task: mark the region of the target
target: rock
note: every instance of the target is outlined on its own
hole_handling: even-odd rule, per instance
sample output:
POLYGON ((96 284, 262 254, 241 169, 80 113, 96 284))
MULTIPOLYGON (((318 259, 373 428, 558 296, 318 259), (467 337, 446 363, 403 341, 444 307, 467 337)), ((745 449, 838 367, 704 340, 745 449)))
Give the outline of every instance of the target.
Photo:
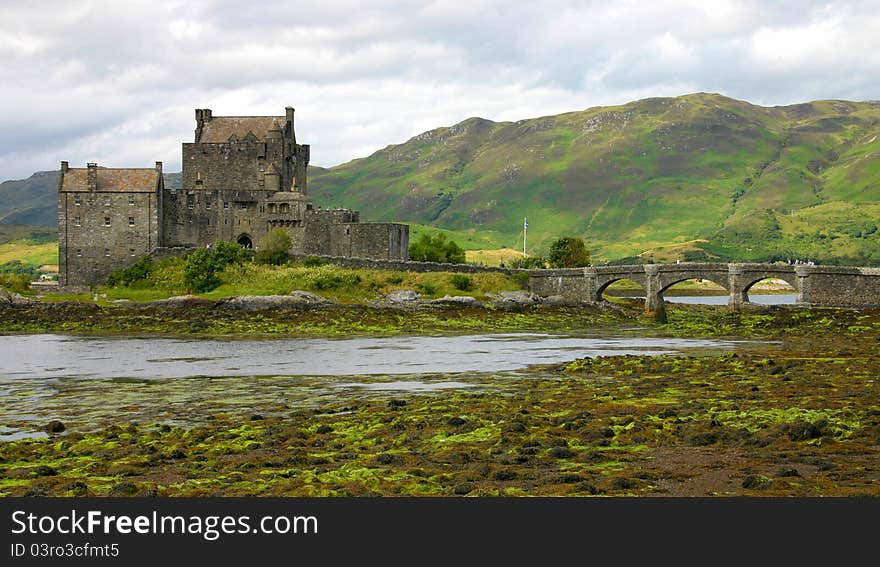
POLYGON ((194 295, 186 295, 182 296, 176 296, 161 300, 153 301, 148 305, 158 307, 167 306, 174 306, 192 304, 206 304, 213 303, 213 301, 204 299, 194 295))
POLYGON ((305 300, 298 296, 294 295, 268 295, 266 296, 234 296, 220 301, 221 305, 247 311, 267 310, 307 304, 315 304, 320 302, 305 300))
POLYGON ((507 469, 501 469, 496 471, 492 475, 492 479, 499 481, 508 481, 517 479, 518 475, 515 471, 507 469))
POLYGON ((419 294, 412 290, 397 290, 392 292, 387 295, 386 300, 392 303, 400 303, 416 301, 419 297, 419 294))
POLYGON ((639 484, 636 480, 630 478, 622 477, 615 477, 611 483, 611 487, 616 490, 629 490, 633 489, 638 488, 639 484))
POLYGON ((761 475, 755 474, 749 474, 742 480, 742 487, 746 489, 759 490, 763 490, 770 486, 772 480, 761 475))
POLYGON ((454 487, 453 491, 455 495, 466 495, 474 490, 474 485, 470 483, 465 482, 459 484, 454 487))
POLYGON ((800 475, 797 469, 793 467, 782 467, 777 471, 777 476, 782 477, 799 477, 800 475))
POLYGON ((23 296, 17 293, 8 291, 0 286, 0 305, 20 306, 38 303, 37 301, 23 296))
POLYGON ((445 295, 444 297, 432 300, 428 303, 437 304, 453 304, 476 305, 480 303, 474 297, 470 296, 453 296, 445 295))
POLYGON ((374 458, 373 461, 375 464, 384 465, 389 465, 395 462, 396 460, 395 456, 391 454, 385 453, 381 453, 374 458))
POLYGON ((689 444, 696 447, 699 446, 706 446, 714 444, 718 442, 719 438, 718 434, 711 432, 702 432, 694 435, 689 439, 689 444))
POLYGON ((567 299, 560 295, 553 295, 547 297, 543 299, 543 302, 548 305, 554 305, 558 306, 565 305, 571 305, 577 302, 567 299))
POLYGON ((38 477, 49 476, 55 476, 58 474, 56 469, 46 465, 42 465, 33 470, 33 474, 38 477))
POLYGON ((138 492, 138 488, 135 484, 128 482, 121 482, 113 487, 108 493, 108 496, 113 497, 130 497, 136 495, 138 492))
POLYGON ((465 424, 466 422, 463 418, 456 416, 449 418, 446 423, 450 426, 460 426, 465 424))
POLYGON ((57 420, 53 420, 48 423, 45 428, 45 431, 49 433, 60 433, 66 430, 66 426, 62 422, 57 420))
POLYGON ((329 300, 321 296, 307 291, 299 290, 295 290, 288 293, 289 297, 294 298, 298 302, 304 304, 318 304, 329 303, 329 300))
POLYGON ((528 305, 533 305, 541 302, 540 297, 525 291, 503 291, 498 294, 486 293, 487 297, 493 298, 493 304, 500 307, 506 307, 528 305))
POLYGON ((562 459, 567 459, 573 457, 576 453, 571 449, 567 447, 554 447, 550 449, 549 453, 553 458, 562 459))

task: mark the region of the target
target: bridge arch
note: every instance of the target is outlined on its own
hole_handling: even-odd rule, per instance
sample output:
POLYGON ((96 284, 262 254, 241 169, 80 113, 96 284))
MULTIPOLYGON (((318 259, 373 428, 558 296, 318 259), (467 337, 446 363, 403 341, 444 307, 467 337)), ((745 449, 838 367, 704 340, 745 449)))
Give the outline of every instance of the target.
POLYGON ((683 275, 670 278, 662 278, 661 281, 662 288, 658 291, 661 295, 670 288, 675 285, 682 282, 692 280, 706 280, 712 282, 729 292, 730 290, 730 284, 726 277, 723 278, 715 274, 708 274, 692 275, 683 275))
POLYGON ((799 292, 799 284, 798 277, 794 274, 764 274, 762 275, 751 275, 744 281, 748 282, 743 286, 743 293, 748 293, 751 288, 756 284, 767 279, 777 279, 785 281, 795 292, 799 292))
POLYGON ((647 297, 647 287, 646 282, 635 274, 631 274, 627 275, 619 275, 601 279, 597 283, 594 300, 599 301, 603 300, 603 296, 606 290, 615 283, 626 281, 633 282, 641 288, 643 296, 647 297))

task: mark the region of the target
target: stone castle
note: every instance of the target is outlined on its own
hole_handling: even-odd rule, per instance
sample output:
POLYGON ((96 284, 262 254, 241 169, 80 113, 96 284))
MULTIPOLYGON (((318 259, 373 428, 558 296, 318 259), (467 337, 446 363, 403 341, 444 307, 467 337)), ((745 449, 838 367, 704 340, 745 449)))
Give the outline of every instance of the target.
POLYGON ((284 116, 213 116, 211 109, 196 109, 195 142, 182 144, 182 189, 165 187, 161 161, 151 168, 104 168, 90 162, 86 168, 70 168, 67 162, 62 162, 58 195, 59 283, 63 286, 81 286, 103 282, 112 270, 128 265, 143 255, 208 246, 219 240, 234 241, 247 248, 259 249, 270 231, 282 228, 292 239, 291 253, 383 260, 408 260, 408 226, 395 223, 361 223, 358 212, 345 209, 314 209, 308 194, 307 168, 310 154, 310 145, 297 144, 294 129, 294 108, 288 107, 284 116))

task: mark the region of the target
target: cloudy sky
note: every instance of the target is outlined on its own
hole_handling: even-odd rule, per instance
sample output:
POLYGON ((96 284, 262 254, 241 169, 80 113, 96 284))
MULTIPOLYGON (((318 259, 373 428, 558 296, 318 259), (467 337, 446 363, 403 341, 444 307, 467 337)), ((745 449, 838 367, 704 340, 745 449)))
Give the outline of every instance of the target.
POLYGON ((270 0, 98 1, 0 0, 0 132, 0 179, 22 178, 37 170, 55 169, 63 158, 78 167, 91 160, 107 166, 148 166, 161 159, 169 172, 180 170, 180 142, 193 140, 193 108, 212 108, 215 115, 278 115, 289 104, 297 109, 297 140, 312 144, 312 164, 331 167, 435 127, 453 124, 471 116, 514 120, 657 96, 673 96, 697 91, 716 92, 765 106, 831 98, 865 100, 880 99, 880 4, 876 0, 831 2, 787 1, 579 1, 447 0, 422 2, 387 0, 270 0))

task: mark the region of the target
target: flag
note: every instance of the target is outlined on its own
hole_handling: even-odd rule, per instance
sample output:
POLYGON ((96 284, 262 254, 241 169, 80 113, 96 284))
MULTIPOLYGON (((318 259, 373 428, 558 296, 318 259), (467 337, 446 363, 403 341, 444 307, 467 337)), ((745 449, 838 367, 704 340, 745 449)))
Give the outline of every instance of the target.
POLYGON ((525 218, 524 221, 524 230, 526 230, 528 229, 528 225, 527 218, 525 218))

